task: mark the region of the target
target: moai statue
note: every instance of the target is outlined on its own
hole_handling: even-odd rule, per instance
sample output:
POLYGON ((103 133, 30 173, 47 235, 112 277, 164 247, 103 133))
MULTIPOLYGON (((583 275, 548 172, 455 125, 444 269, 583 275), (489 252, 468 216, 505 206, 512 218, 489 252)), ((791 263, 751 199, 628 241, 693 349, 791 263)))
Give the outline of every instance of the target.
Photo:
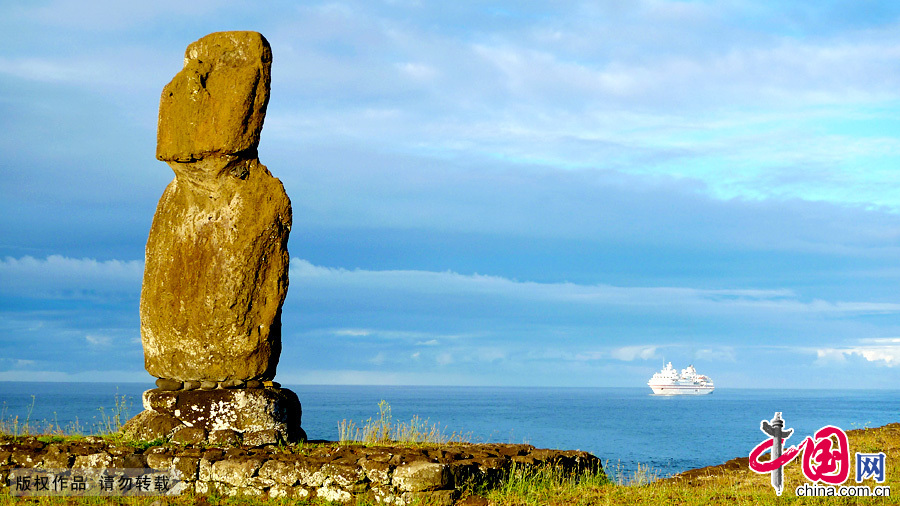
MULTIPOLYGON (((281 348, 281 308, 288 289, 288 237, 291 225, 291 205, 282 185, 259 161, 257 150, 269 96, 272 53, 267 40, 257 32, 221 32, 208 35, 187 46, 183 68, 163 89, 160 104, 156 157, 169 165, 176 175, 159 201, 148 239, 140 306, 141 330, 146 370, 157 379, 157 388, 144 393, 145 409, 178 419, 170 434, 182 428, 203 428, 207 439, 211 431, 232 430, 239 433, 262 430, 268 416, 283 439, 298 439, 300 407, 295 395, 273 383, 281 348), (224 420, 241 416, 218 414, 227 403, 256 406, 252 428, 224 420), (191 420, 184 418, 188 403, 197 408, 191 420)), ((136 420, 132 427, 133 435, 158 435, 136 420)))

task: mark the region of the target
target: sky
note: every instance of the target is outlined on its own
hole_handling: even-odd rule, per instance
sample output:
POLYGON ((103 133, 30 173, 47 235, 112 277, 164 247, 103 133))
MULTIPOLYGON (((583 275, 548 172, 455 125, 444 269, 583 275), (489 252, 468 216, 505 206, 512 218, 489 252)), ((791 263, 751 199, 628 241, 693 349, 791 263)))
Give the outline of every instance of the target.
POLYGON ((260 160, 281 180, 292 202, 290 288, 283 309, 283 349, 276 379, 284 384, 351 384, 640 387, 669 360, 679 369, 691 364, 722 388, 896 388, 900 381, 900 3, 889 1, 718 1, 470 2, 368 1, 300 2, 0 0, 0 381, 154 381, 144 369, 138 310, 146 239, 158 200, 174 173, 154 156, 160 90, 181 68, 185 47, 211 31, 257 30, 269 40, 274 54, 270 100, 259 150, 260 160))

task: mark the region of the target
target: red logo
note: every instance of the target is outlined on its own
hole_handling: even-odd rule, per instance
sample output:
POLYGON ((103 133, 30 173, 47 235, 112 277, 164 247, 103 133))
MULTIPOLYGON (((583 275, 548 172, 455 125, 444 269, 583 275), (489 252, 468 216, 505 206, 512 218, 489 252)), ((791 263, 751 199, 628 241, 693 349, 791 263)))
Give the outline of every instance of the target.
POLYGON ((779 496, 783 488, 783 467, 796 458, 802 450, 802 473, 811 482, 822 482, 832 485, 840 485, 850 477, 850 456, 848 438, 842 429, 831 425, 820 428, 812 437, 807 436, 800 445, 783 448, 783 444, 792 433, 792 429, 783 429, 784 422, 781 418, 781 413, 777 413, 771 422, 763 420, 760 427, 762 431, 771 437, 761 442, 749 454, 749 466, 754 472, 762 474, 772 473, 772 484, 779 496), (769 460, 761 462, 760 458, 767 450, 770 454, 769 460))

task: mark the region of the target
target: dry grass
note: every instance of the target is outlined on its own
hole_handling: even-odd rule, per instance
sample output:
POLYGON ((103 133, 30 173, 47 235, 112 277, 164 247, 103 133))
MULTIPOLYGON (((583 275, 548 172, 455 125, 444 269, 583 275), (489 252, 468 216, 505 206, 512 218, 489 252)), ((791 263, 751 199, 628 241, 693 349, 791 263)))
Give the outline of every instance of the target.
POLYGON ((421 420, 416 414, 409 423, 405 423, 393 420, 390 406, 387 401, 383 400, 378 403, 379 413, 377 419, 370 418, 360 427, 354 421, 343 420, 338 423, 339 439, 340 444, 361 443, 368 445, 405 444, 441 444, 453 442, 469 442, 469 436, 455 433, 448 435, 436 424, 429 425, 428 420, 421 420))
POLYGON ((118 392, 114 397, 114 406, 108 413, 104 407, 98 408, 101 417, 90 427, 86 427, 77 419, 64 427, 55 420, 51 421, 45 420, 37 421, 31 419, 36 396, 32 396, 32 402, 24 419, 20 419, 18 415, 10 418, 7 414, 7 407, 5 403, 0 411, 0 435, 6 435, 15 437, 32 435, 51 436, 72 436, 97 435, 111 437, 119 434, 123 425, 129 418, 128 414, 132 403, 125 395, 119 396, 118 392))

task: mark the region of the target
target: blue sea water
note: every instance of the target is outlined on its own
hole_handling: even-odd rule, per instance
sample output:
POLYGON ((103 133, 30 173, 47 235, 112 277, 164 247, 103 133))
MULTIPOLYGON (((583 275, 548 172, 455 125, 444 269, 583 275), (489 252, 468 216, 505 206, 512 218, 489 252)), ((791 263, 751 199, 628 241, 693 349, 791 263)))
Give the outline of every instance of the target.
MULTIPOLYGON (((337 440, 339 421, 346 419, 360 424, 378 415, 378 401, 385 400, 390 404, 394 421, 408 422, 416 415, 444 429, 445 434, 462 433, 473 442, 527 443, 543 448, 578 449, 591 452, 625 474, 634 471, 638 464, 647 465, 663 476, 695 468, 719 464, 735 457, 747 456, 752 448, 766 437, 759 429, 761 419, 769 419, 779 410, 795 435, 787 442, 794 445, 824 425, 834 425, 846 430, 878 426, 900 421, 900 390, 797 390, 717 389, 712 395, 667 397, 653 396, 647 388, 553 388, 284 385, 297 393, 303 408, 302 424, 311 439, 337 440)), ((0 418, 6 421, 18 416, 20 422, 50 422, 65 427, 77 420, 85 432, 98 428, 115 410, 115 399, 125 397, 131 416, 141 411, 140 394, 153 384, 0 382, 0 418)))

